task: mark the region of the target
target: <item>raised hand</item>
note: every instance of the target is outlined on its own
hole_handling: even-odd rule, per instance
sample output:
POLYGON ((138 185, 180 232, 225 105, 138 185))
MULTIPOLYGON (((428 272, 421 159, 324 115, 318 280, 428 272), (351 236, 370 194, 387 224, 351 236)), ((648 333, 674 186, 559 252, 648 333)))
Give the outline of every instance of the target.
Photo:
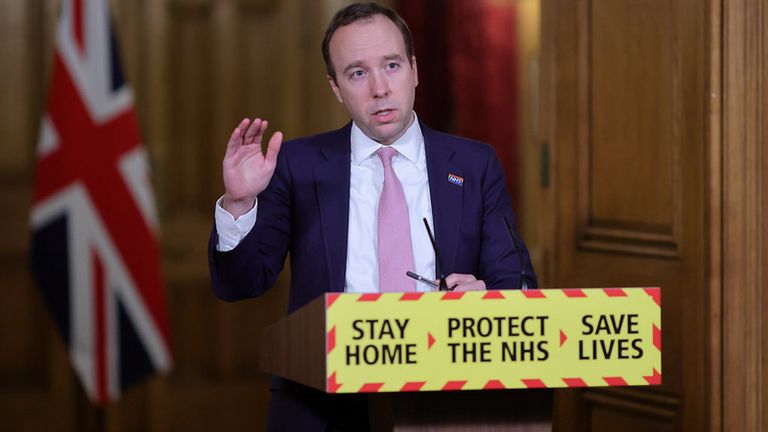
POLYGON ((223 178, 225 186, 225 193, 221 206, 236 218, 249 211, 253 206, 256 198, 268 185, 275 170, 277 157, 282 143, 283 136, 281 132, 276 132, 271 136, 265 153, 262 152, 262 138, 268 126, 268 121, 255 118, 252 122, 246 118, 241 121, 231 134, 223 161, 223 178))

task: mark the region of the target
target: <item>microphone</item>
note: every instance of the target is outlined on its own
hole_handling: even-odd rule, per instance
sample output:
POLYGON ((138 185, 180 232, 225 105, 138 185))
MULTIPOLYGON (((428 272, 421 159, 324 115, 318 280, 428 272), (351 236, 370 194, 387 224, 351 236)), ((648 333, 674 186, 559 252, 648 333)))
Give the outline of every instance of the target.
POLYGON ((518 261, 520 265, 521 271, 520 289, 524 290, 528 290, 530 278, 527 273, 526 267, 521 253, 521 249, 519 245, 519 241, 510 223, 505 214, 503 218, 506 228, 511 240, 514 249, 517 254, 518 261))
POLYGON ((454 289, 448 287, 446 281, 446 277, 440 254, 435 240, 431 230, 428 222, 426 218, 422 218, 434 251, 436 260, 437 268, 437 276, 440 280, 439 285, 439 291, 451 291, 454 289))

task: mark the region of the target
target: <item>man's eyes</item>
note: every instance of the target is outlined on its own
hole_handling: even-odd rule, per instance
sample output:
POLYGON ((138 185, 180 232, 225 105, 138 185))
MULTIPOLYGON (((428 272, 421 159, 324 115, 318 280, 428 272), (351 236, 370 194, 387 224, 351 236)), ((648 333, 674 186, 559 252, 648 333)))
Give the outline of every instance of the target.
MULTIPOLYGON (((367 76, 367 71, 359 69, 351 72, 349 76, 354 79, 363 78, 367 76)), ((398 69, 401 67, 400 63, 396 62, 385 63, 385 70, 389 71, 393 71, 398 69)))

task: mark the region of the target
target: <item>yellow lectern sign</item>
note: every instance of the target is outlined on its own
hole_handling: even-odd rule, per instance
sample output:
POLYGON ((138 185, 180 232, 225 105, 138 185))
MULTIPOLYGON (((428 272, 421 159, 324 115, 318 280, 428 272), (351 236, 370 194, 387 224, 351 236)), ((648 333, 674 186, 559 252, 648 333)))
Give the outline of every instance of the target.
POLYGON ((340 393, 560 387, 647 385, 661 384, 661 333, 660 288, 603 288, 599 289, 565 289, 411 293, 361 294, 326 294, 326 314, 327 392, 340 393))

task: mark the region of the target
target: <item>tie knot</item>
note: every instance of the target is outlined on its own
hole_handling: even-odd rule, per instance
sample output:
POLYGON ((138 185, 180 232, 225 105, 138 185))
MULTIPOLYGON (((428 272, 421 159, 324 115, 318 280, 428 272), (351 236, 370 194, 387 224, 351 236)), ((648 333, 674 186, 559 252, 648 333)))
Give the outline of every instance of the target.
POLYGON ((387 167, 391 165, 392 158, 397 152, 396 150, 388 146, 380 148, 377 152, 378 157, 380 158, 384 166, 387 167))

